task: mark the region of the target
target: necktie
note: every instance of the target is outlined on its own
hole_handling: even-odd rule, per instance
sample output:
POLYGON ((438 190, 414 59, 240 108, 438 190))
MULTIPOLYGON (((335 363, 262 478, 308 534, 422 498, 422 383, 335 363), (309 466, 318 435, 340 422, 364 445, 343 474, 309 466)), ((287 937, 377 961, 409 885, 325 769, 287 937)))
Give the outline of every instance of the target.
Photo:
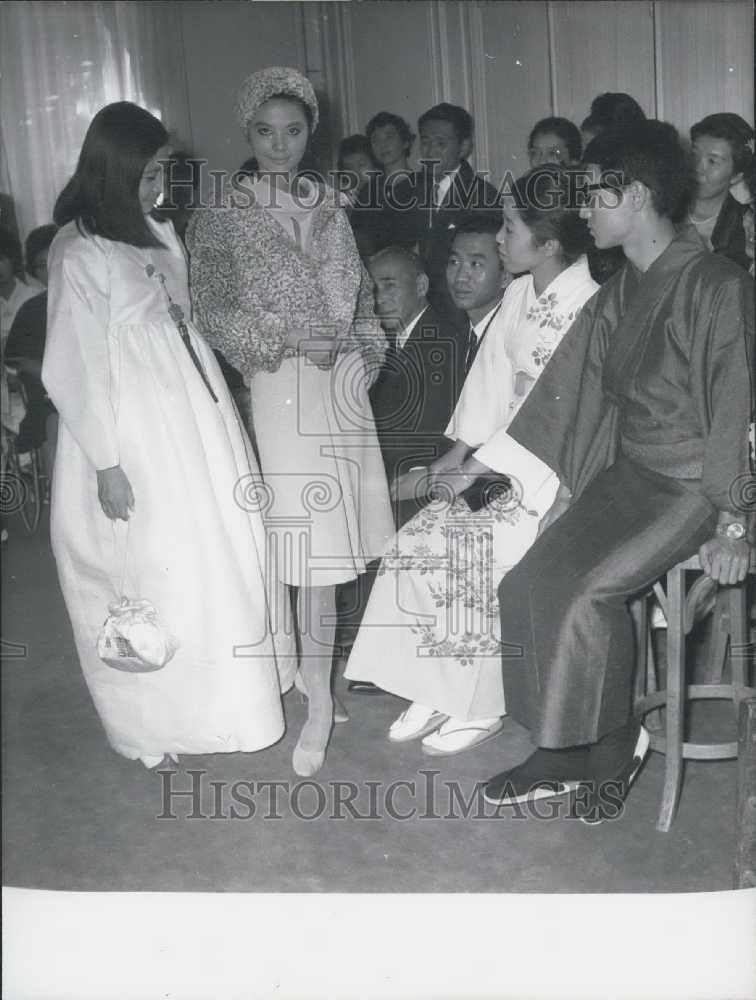
POLYGON ((479 342, 475 332, 474 325, 470 322, 468 332, 464 368, 464 373, 466 377, 471 368, 478 350, 479 342))
POLYGON ((474 324, 470 321, 465 357, 465 362, 464 375, 466 377, 470 370, 480 347, 488 331, 499 312, 502 303, 499 303, 490 316, 485 326, 478 337, 476 336, 474 324))
POLYGON ((382 368, 386 376, 390 377, 395 373, 397 366, 397 335, 396 331, 385 331, 387 343, 387 347, 382 368))

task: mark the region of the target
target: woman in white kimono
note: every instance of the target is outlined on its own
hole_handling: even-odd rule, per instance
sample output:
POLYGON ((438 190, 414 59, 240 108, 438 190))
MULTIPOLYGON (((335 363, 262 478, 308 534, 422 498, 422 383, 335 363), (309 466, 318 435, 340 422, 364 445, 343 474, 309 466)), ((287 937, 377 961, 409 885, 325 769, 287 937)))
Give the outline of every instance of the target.
POLYGON ((277 582, 264 579, 264 527, 239 488, 257 471, 248 441, 213 354, 191 323, 186 259, 171 223, 157 223, 150 215, 163 189, 161 161, 169 154, 166 130, 156 118, 133 104, 123 102, 103 107, 90 124, 74 176, 57 201, 55 216, 61 228, 52 245, 49 263, 49 322, 41 379, 61 416, 51 514, 52 546, 83 672, 110 744, 118 753, 152 767, 178 755, 258 750, 277 741, 285 730, 279 691, 291 685, 295 665, 290 642, 273 631, 272 616, 282 608, 277 582), (97 639, 111 603, 123 595, 152 602, 164 627, 180 645, 163 669, 131 674, 114 669, 98 658, 97 639))
POLYGON ((430 469, 433 500, 399 531, 387 550, 344 676, 369 681, 412 702, 391 727, 387 737, 395 743, 423 737, 422 750, 432 755, 453 755, 498 734, 505 709, 501 672, 501 649, 496 588, 503 575, 521 558, 536 537, 539 520, 552 504, 559 482, 549 468, 522 449, 519 468, 497 464, 497 443, 585 301, 597 290, 584 256, 591 239, 569 198, 573 187, 566 171, 549 167, 536 169, 517 182, 504 209, 504 223, 497 238, 506 271, 522 275, 507 287, 498 318, 485 340, 467 378, 446 434, 456 442, 430 469), (502 489, 485 480, 493 472, 507 475, 511 487, 502 489))

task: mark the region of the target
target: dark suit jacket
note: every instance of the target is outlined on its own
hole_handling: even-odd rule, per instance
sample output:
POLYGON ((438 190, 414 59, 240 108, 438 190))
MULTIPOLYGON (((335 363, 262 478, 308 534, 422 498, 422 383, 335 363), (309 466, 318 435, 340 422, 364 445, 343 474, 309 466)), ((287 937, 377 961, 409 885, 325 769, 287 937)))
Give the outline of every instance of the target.
POLYGON ((418 320, 404 347, 390 354, 370 392, 370 397, 388 479, 407 471, 414 465, 427 465, 448 448, 450 443, 444 433, 457 401, 463 380, 465 338, 456 327, 429 305, 418 320))
POLYGON ((746 207, 738 202, 732 195, 728 194, 719 213, 711 239, 714 252, 725 256, 746 270, 750 268, 750 261, 745 252, 745 235, 742 222, 746 207))
POLYGON ((466 159, 461 164, 442 206, 435 210, 433 204, 433 184, 429 175, 421 171, 396 184, 390 195, 386 197, 381 220, 378 226, 378 238, 382 247, 395 244, 411 247, 417 244, 430 279, 429 301, 462 329, 467 330, 467 317, 453 305, 446 287, 446 266, 456 227, 463 217, 471 211, 495 211, 500 207, 498 194, 495 188, 475 172, 466 159))

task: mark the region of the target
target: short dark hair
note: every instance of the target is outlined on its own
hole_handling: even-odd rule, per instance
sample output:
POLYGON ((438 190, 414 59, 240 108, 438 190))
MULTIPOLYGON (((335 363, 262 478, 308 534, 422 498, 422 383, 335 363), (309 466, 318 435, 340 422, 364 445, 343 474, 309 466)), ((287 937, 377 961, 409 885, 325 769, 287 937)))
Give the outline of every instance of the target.
POLYGON ((565 262, 570 265, 594 246, 586 221, 581 219, 575 197, 580 172, 552 165, 544 165, 535 168, 517 180, 507 193, 511 196, 523 222, 532 232, 536 245, 542 245, 552 238, 559 242, 565 262))
POLYGON ((416 276, 427 275, 427 270, 425 265, 420 256, 412 250, 406 247, 399 245, 391 245, 380 250, 368 258, 368 266, 374 262, 389 258, 398 258, 404 261, 414 269, 416 276))
POLYGON ((366 126, 365 133, 368 140, 372 140, 372 134, 379 128, 387 126, 393 126, 399 135, 401 140, 405 145, 408 154, 414 141, 415 136, 406 120, 400 116, 390 112, 382 111, 372 117, 366 126))
POLYGON ((606 92, 599 95, 592 101, 588 117, 582 123, 580 128, 584 131, 590 131, 597 134, 605 130, 623 127, 646 120, 646 115, 636 100, 624 92, 606 92))
POLYGON ((6 257, 12 262, 14 273, 20 278, 23 273, 23 261, 21 243, 16 233, 4 227, 0 227, 0 257, 6 257))
POLYGON ((615 175, 618 184, 626 185, 636 180, 644 184, 651 192, 653 207, 658 214, 676 223, 684 219, 695 191, 696 181, 692 155, 683 145, 676 130, 671 124, 655 120, 644 120, 626 128, 605 131, 591 140, 583 155, 584 162, 597 165, 603 174, 615 175))
POLYGON ((449 122, 453 126, 459 142, 472 138, 474 129, 474 118, 462 107, 443 102, 431 108, 422 114, 418 120, 418 130, 422 129, 425 124, 430 121, 442 121, 449 122))
POLYGON ((502 215, 500 211, 468 211, 462 217, 455 227, 454 237, 461 234, 483 235, 490 234, 496 236, 502 225, 502 215))
POLYGON ((344 161, 347 157, 356 154, 361 153, 368 157, 372 165, 375 163, 370 143, 366 135, 362 134, 354 134, 343 139, 339 146, 337 166, 340 171, 345 170, 344 161))
POLYGON ((32 273, 34 258, 41 252, 48 250, 59 228, 54 224, 48 224, 36 228, 29 233, 25 242, 25 260, 27 272, 32 273))
POLYGON ((551 133, 557 135, 562 143, 566 146, 570 161, 575 162, 579 160, 582 152, 582 142, 580 132, 576 125, 568 119, 561 117, 547 117, 537 122, 531 131, 528 140, 528 149, 532 146, 535 138, 542 134, 551 133))
POLYGON ((101 109, 94 117, 87 131, 74 174, 57 199, 53 216, 59 227, 74 220, 81 231, 139 247, 160 247, 164 246, 148 226, 138 200, 139 187, 145 166, 168 141, 168 133, 160 121, 144 109, 130 102, 116 102, 101 109))
POLYGON ((693 125, 690 131, 691 142, 702 136, 706 136, 727 141, 731 149, 735 173, 746 171, 753 158, 752 144, 754 139, 754 130, 743 118, 736 114, 724 112, 710 115, 693 125))

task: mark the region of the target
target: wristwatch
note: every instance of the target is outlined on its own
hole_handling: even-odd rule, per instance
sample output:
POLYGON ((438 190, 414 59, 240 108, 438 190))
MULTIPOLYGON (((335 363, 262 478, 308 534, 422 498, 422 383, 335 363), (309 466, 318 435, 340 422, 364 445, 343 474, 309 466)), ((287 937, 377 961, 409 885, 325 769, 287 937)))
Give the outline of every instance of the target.
POLYGON ((718 524, 716 530, 716 535, 732 540, 737 540, 745 538, 746 534, 746 527, 741 523, 736 521, 725 524, 718 524))

